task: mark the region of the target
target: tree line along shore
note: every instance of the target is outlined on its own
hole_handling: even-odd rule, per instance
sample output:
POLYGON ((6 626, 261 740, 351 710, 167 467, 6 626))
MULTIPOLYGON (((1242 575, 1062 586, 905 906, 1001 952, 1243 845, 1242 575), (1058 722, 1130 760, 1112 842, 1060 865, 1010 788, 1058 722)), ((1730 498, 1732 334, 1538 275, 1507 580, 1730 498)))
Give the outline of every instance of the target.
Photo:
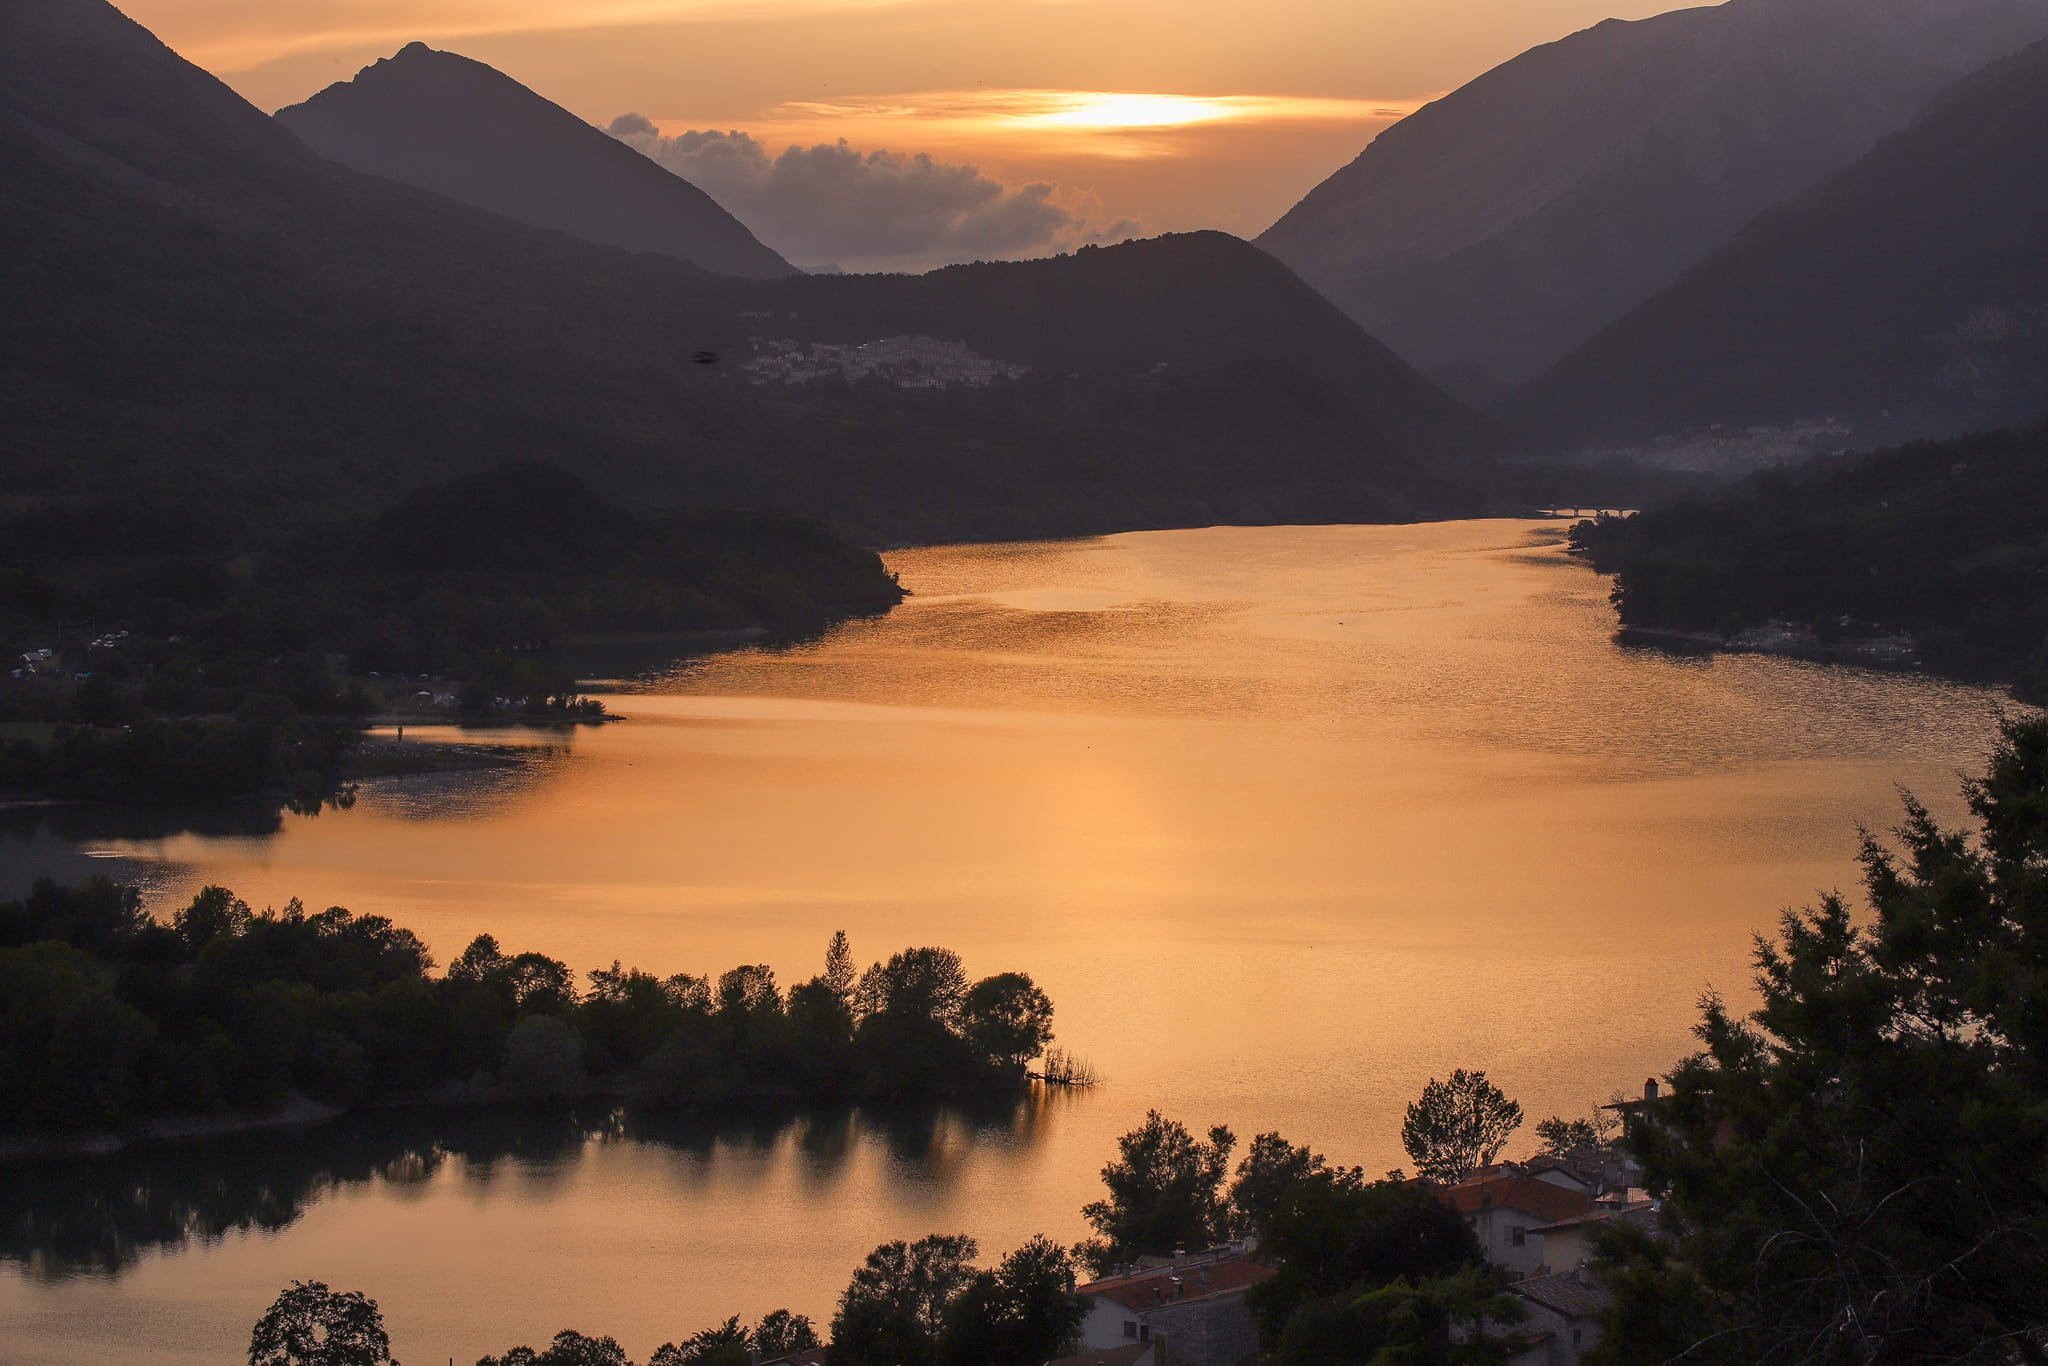
POLYGON ((223 888, 207 887, 163 922, 147 914, 135 889, 92 878, 73 887, 46 882, 0 910, 0 1112, 13 1153, 73 1151, 141 1135, 191 1134, 401 1103, 557 1104, 603 1096, 650 1109, 699 1109, 732 1104, 926 1099, 1017 1092, 1052 1037, 1053 1004, 1025 973, 1003 972, 973 981, 951 949, 912 946, 859 970, 843 933, 829 941, 820 973, 784 989, 766 964, 741 965, 716 976, 659 975, 615 963, 583 975, 545 954, 508 951, 481 934, 439 972, 420 938, 385 917, 299 905, 255 912, 223 888))
POLYGON ((479 722, 573 723, 604 718, 564 660, 585 637, 666 638, 682 651, 799 636, 895 605, 904 594, 877 555, 808 520, 757 510, 659 511, 621 509, 561 469, 513 463, 410 490, 376 513, 315 513, 216 490, 190 500, 108 497, 26 498, 0 519, 0 796, 149 807, 232 801, 307 810, 345 793, 352 779, 391 771, 400 758, 444 767, 447 757, 363 753, 363 727, 381 716, 479 722))

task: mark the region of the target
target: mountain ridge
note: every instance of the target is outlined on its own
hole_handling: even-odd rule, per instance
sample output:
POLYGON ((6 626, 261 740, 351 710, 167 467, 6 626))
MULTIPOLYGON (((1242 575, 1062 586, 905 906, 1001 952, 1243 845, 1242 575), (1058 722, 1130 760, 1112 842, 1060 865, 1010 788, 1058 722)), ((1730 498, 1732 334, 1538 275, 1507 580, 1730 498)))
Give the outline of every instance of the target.
POLYGON ((1611 20, 1521 54, 1389 128, 1256 239, 1420 368, 1475 397, 1516 388, 1678 275, 1768 206, 1803 191, 1901 127, 1953 80, 2048 34, 2048 7, 2020 0, 1735 0, 1634 21, 1611 20))
POLYGON ((669 255, 715 272, 753 278, 777 278, 798 272, 701 189, 628 148, 485 63, 415 42, 272 116, 318 154, 359 171, 396 180, 538 227, 564 231, 604 245, 669 255))
POLYGON ((1867 440, 1931 437, 2031 420, 2048 406, 2048 213, 2048 39, 1958 82, 1913 123, 1807 193, 1762 214, 1722 248, 1566 358, 1516 398, 1508 410, 1532 429, 1569 442, 1623 442, 1667 437, 1702 427, 1834 418, 1849 421, 1867 440))

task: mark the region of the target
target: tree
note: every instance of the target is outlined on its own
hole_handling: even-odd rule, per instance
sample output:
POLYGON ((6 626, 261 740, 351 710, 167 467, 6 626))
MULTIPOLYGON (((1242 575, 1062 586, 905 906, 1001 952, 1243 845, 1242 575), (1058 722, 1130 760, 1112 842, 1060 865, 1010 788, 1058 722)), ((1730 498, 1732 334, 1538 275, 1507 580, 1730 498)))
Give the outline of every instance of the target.
POLYGON ((755 1360, 772 1360, 820 1345, 811 1319, 779 1308, 766 1315, 751 1331, 741 1326, 737 1315, 712 1329, 701 1331, 678 1343, 663 1344, 650 1358, 647 1366, 747 1366, 755 1360))
POLYGON ((1910 796, 1894 849, 1866 834, 1860 848, 1867 913, 1860 921, 1840 895, 1783 917, 1776 936, 1755 945, 1757 1009, 1743 1017, 1710 996, 1697 1029, 1702 1049, 1673 1070, 1667 1096, 1632 1125, 1629 1140, 1663 1202, 1670 1252, 1642 1240, 1619 1240, 1605 1251, 1620 1323, 1644 1321, 1660 1298, 1693 1305, 1687 1361, 1999 1362, 2048 1360, 2037 1335, 2048 1316, 2048 1170, 2048 877, 2048 720, 2009 721, 1985 777, 1965 785, 1975 833, 1945 830, 1910 796))
POLYGON ((529 1101, 557 1101, 580 1095, 585 1086, 581 1040, 572 1026, 553 1015, 532 1015, 520 1020, 507 1037, 499 1081, 514 1095, 529 1101))
POLYGON ((948 1308, 946 1328, 939 1347, 942 1366, 1035 1366, 1073 1351, 1089 1306, 1077 1292, 1073 1262, 1066 1249, 1039 1235, 1009 1254, 995 1271, 979 1271, 948 1308))
POLYGON ((199 890, 188 905, 173 914, 172 927, 194 953, 218 939, 230 938, 243 932, 251 920, 250 908, 224 887, 208 886, 199 890))
POLYGON ((769 1360, 817 1347, 820 1343, 812 1320, 807 1316, 793 1313, 786 1309, 777 1309, 764 1316, 753 1330, 752 1343, 761 1358, 769 1360))
POLYGON ((1259 1323, 1261 1340, 1270 1349, 1277 1345, 1293 1316, 1306 1305, 1335 1295, 1356 1295, 1401 1280, 1414 1284, 1449 1275, 1483 1261, 1477 1237, 1460 1216, 1425 1186, 1403 1181, 1365 1182, 1356 1168, 1318 1171, 1291 1184, 1266 1217, 1261 1254, 1278 1267, 1275 1276, 1251 1288, 1246 1300, 1259 1323))
POLYGON ((448 967, 446 976, 449 981, 470 984, 482 984, 503 971, 508 961, 494 936, 486 933, 475 937, 448 967))
POLYGON ((854 991, 854 1015, 858 1022, 856 1042, 865 1083, 872 1092, 890 1096, 929 1096, 952 1093, 987 1082, 986 1070, 959 1033, 959 1010, 968 986, 957 954, 947 949, 911 947, 864 971, 854 991))
POLYGON ((148 1064, 157 1050, 157 1031, 151 1020, 119 999, 113 987, 113 973, 86 953, 62 943, 42 942, 0 951, 0 1113, 6 1126, 36 1124, 75 1128, 118 1125, 127 1121, 144 1095, 148 1064))
POLYGON ((1408 1107, 1402 1130, 1403 1143, 1422 1178, 1442 1183, 1457 1182, 1478 1167, 1490 1165, 1522 1120, 1522 1109, 1488 1081, 1485 1072, 1457 1069, 1447 1081, 1430 1080, 1419 1100, 1408 1107))
POLYGON ((825 971, 818 980, 843 1003, 850 1006, 857 979, 857 975, 847 935, 842 929, 834 932, 827 949, 825 971))
POLYGON ((546 1349, 536 1353, 532 1348, 514 1348, 502 1356, 485 1356, 477 1359, 477 1366, 634 1366, 624 1350, 613 1337, 586 1337, 574 1329, 561 1329, 546 1349))
POLYGON ((877 1247, 857 1270, 841 1298, 832 1323, 832 1349, 835 1366, 934 1366, 951 1303, 976 1277, 972 1261, 978 1249, 974 1239, 961 1235, 931 1235, 912 1243, 894 1241, 877 1247))
POLYGON ((972 1047, 995 1067, 1021 1074, 1032 1058, 1038 1057, 1052 1038, 1053 1004, 1026 974, 1011 972, 985 978, 969 989, 962 1000, 960 1015, 964 1036, 972 1047))
POLYGON ((563 1013, 576 1003, 574 976, 564 963, 538 953, 526 952, 509 959, 502 968, 503 980, 509 985, 516 1003, 522 1010, 554 1014, 563 1013))
POLYGON ((609 1336, 592 1338, 572 1330, 563 1330, 556 1335, 549 1347, 538 1352, 526 1346, 515 1347, 498 1357, 486 1356, 479 1359, 476 1366, 632 1366, 621 1344, 609 1336))
POLYGON ((133 941, 157 928, 142 907, 139 888, 117 884, 96 874, 70 886, 39 878, 25 901, 0 903, 0 947, 24 945, 50 939, 103 955, 130 946, 133 941))
POLYGON ((1268 1359, 1275 1366, 1477 1366, 1508 1362, 1512 1343, 1491 1331, 1493 1325, 1517 1321, 1523 1313, 1513 1296, 1504 1291, 1498 1273, 1474 1265, 1445 1276, 1414 1282, 1402 1279, 1362 1292, 1342 1294, 1313 1302, 1294 1315, 1268 1359))
POLYGON ((892 956, 886 964, 874 964, 862 974, 854 990, 854 1014, 861 1020, 880 1014, 894 1014, 951 1026, 968 987, 959 955, 948 948, 908 948, 892 956))
POLYGON ((1607 1110, 1594 1110, 1590 1117, 1568 1120, 1561 1114, 1554 1114, 1545 1120, 1536 1120, 1536 1151, 1550 1157, 1573 1157, 1603 1151, 1614 1138, 1616 1123, 1607 1110))
POLYGON ((749 1332, 740 1325, 738 1317, 733 1316, 717 1327, 696 1333, 681 1342, 664 1344, 650 1358, 648 1366, 748 1366, 752 1359, 753 1343, 749 1332))
POLYGON ((1231 1220, 1222 1189, 1236 1138, 1222 1125, 1211 1129, 1206 1143, 1195 1139, 1180 1122, 1167 1120, 1154 1109, 1139 1128, 1119 1138, 1119 1157, 1101 1170, 1109 1198, 1089 1203, 1081 1212, 1101 1236, 1080 1245, 1075 1252, 1098 1274, 1140 1255, 1169 1253, 1178 1248, 1202 1248, 1229 1237, 1231 1220))
POLYGON ((388 1338, 378 1305, 358 1291, 336 1292, 320 1281, 294 1281, 274 1301, 252 1330, 248 1356, 249 1366, 399 1366, 390 1355, 388 1338))
POLYGON ((779 1012, 783 1003, 772 968, 762 964, 738 966, 720 976, 715 996, 719 1012, 734 1017, 749 1017, 779 1012))
POLYGON ((1329 1173, 1324 1158, 1305 1147, 1296 1147, 1275 1132, 1256 1135, 1239 1165, 1228 1195, 1233 1231, 1243 1235, 1263 1234, 1270 1217, 1281 1208, 1301 1184, 1329 1173))

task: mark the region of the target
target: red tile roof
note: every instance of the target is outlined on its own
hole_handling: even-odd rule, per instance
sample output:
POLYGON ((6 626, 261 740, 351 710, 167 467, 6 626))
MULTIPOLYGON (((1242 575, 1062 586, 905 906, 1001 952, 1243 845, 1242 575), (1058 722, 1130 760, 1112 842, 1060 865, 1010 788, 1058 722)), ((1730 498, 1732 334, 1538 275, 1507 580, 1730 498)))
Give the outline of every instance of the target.
POLYGON ((1530 1230, 1531 1232, 1542 1233, 1610 1221, 1639 1225, 1646 1228, 1656 1228, 1657 1210, 1652 1202, 1645 1201, 1623 1206, 1602 1206, 1530 1230))
POLYGON ((1101 1280, 1079 1288, 1080 1294, 1107 1298, 1136 1312, 1241 1291, 1276 1274, 1275 1270, 1240 1256, 1172 1270, 1166 1269, 1101 1280))
POLYGON ((1593 1208, 1593 1198, 1585 1192, 1571 1190, 1537 1178, 1521 1176, 1502 1176, 1475 1181, 1469 1181, 1440 1191, 1440 1196, 1461 1214, 1472 1214, 1487 1208, 1508 1208, 1532 1215, 1547 1222, 1556 1222, 1585 1212, 1593 1208))

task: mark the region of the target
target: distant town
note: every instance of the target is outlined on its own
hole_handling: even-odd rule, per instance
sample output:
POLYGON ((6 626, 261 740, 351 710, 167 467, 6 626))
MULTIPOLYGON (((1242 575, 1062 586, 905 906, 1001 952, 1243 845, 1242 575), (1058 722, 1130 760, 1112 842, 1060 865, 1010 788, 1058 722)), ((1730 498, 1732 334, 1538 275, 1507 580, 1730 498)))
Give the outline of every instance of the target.
POLYGON ((802 384, 835 378, 850 384, 875 378, 902 389, 985 388, 998 379, 1018 379, 1030 373, 1029 367, 980 355, 963 343, 921 335, 900 335, 857 344, 808 343, 788 338, 752 338, 753 355, 742 367, 753 385, 802 384))

